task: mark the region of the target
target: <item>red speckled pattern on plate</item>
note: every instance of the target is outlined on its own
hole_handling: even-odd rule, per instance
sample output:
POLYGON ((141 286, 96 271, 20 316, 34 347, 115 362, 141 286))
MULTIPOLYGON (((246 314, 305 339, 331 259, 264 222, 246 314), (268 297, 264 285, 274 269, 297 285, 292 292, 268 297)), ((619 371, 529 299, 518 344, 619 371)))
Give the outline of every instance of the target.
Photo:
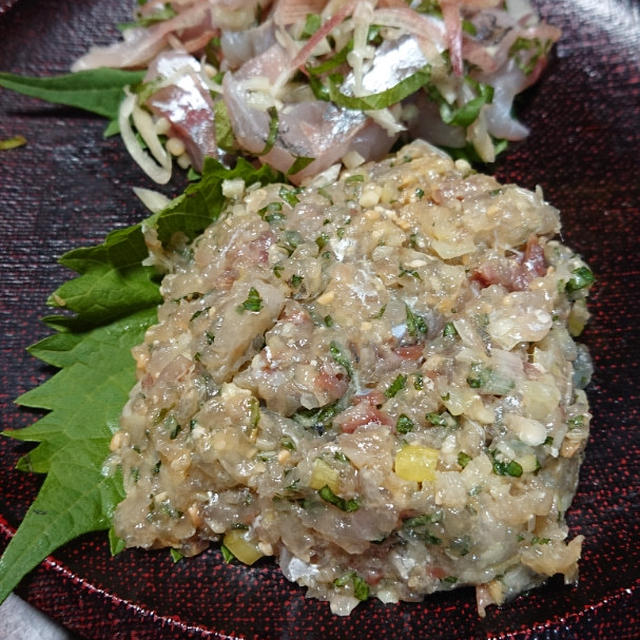
MULTIPOLYGON (((606 640, 640 639, 640 441, 638 388, 640 303, 638 246, 640 239, 640 14, 638 3, 627 0, 540 0, 536 5, 564 34, 542 82, 525 96, 519 111, 534 132, 524 144, 514 145, 494 168, 500 179, 527 186, 543 185, 547 199, 562 210, 565 240, 584 254, 599 278, 591 302, 592 320, 585 337, 597 368, 589 393, 595 418, 577 496, 568 515, 572 535, 586 536, 579 587, 567 587, 558 579, 478 619, 472 589, 431 596, 424 603, 387 606, 375 601, 363 604, 348 619, 332 616, 326 603, 303 599, 303 590, 287 582, 271 562, 265 560, 250 568, 222 564, 218 550, 210 550, 195 559, 174 564, 166 552, 126 552, 111 559, 105 534, 89 535, 59 550, 21 583, 16 592, 81 636, 93 639, 218 638, 482 638, 606 640)), ((102 139, 103 122, 72 110, 53 107, 0 90, 0 139, 22 133, 30 143, 25 147, 0 154, 0 316, 2 343, 0 366, 0 414, 2 427, 17 428, 35 421, 36 413, 16 408, 12 399, 46 379, 53 371, 27 355, 23 348, 48 333, 39 321, 47 295, 69 275, 54 260, 67 249, 100 241, 109 230, 136 222, 145 214, 130 192, 133 185, 150 186, 128 159, 118 138, 102 139)), ((114 25, 129 18, 129 3, 121 0, 22 0, 0 15, 0 69, 34 75, 64 72, 91 42, 106 43, 118 36, 114 25)), ((41 479, 12 469, 27 446, 2 438, 0 442, 0 544, 3 548, 37 491, 41 479)))

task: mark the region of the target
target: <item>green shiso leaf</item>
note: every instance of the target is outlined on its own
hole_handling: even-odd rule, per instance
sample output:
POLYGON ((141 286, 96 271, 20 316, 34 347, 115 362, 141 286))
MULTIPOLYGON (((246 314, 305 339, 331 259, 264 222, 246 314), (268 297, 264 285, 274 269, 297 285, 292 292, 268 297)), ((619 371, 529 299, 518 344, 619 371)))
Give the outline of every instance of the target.
POLYGON ((427 64, 425 67, 416 71, 392 87, 381 92, 360 97, 352 96, 340 92, 338 84, 333 78, 329 78, 329 84, 328 91, 330 99, 339 106, 349 109, 366 111, 386 108, 404 99, 415 92, 429 82, 431 74, 431 68, 427 64))
MULTIPOLYGON (((176 231, 193 238, 219 217, 226 201, 222 194, 222 180, 241 177, 248 184, 280 181, 283 176, 269 168, 254 169, 248 162, 241 161, 230 171, 214 160, 206 160, 201 181, 191 185, 165 209, 144 222, 109 234, 103 244, 69 251, 59 261, 80 275, 61 286, 50 298, 50 302, 72 313, 47 318, 48 324, 59 331, 28 348, 32 355, 60 369, 52 378, 18 398, 19 405, 50 411, 28 428, 2 432, 5 436, 39 444, 18 461, 18 469, 48 474, 38 495, 0 560, 0 603, 25 575, 58 547, 84 533, 109 529, 116 505, 125 496, 120 475, 103 472, 111 438, 118 427, 119 417, 135 379, 135 364, 130 354, 131 348, 142 341, 146 329, 157 320, 156 307, 161 300, 157 279, 152 269, 141 264, 147 254, 142 229, 152 225, 166 244, 176 231)), ((111 546, 116 542, 112 533, 111 546)))
POLYGON ((0 71, 0 86, 28 96, 54 103, 79 108, 107 118, 110 122, 105 133, 105 137, 120 132, 117 123, 119 107, 124 95, 124 86, 134 85, 142 81, 145 71, 127 71, 102 67, 97 69, 88 70, 51 77, 26 77, 0 71))

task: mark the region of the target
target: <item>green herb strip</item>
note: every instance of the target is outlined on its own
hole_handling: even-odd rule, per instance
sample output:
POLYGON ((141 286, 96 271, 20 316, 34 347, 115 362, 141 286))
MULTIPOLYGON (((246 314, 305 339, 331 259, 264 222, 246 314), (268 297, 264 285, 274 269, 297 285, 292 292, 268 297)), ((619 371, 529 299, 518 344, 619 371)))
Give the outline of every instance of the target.
POLYGON ((336 78, 331 76, 328 79, 328 93, 330 100, 339 106, 349 109, 364 111, 384 109, 405 99, 429 82, 431 74, 430 65, 425 66, 390 88, 381 92, 360 97, 346 95, 340 92, 336 78))
POLYGON ((407 380, 407 375, 399 374, 385 391, 384 394, 386 398, 392 398, 396 396, 399 391, 405 389, 407 380))
POLYGON ((297 174, 305 168, 316 159, 312 157, 299 156, 296 157, 290 168, 286 172, 287 176, 291 176, 297 174))
POLYGON ((279 117, 278 112, 275 106, 267 108, 267 112, 270 118, 268 135, 264 147, 261 152, 255 154, 258 156, 262 156, 267 154, 272 150, 277 138, 279 126, 279 117))
POLYGON ((336 363, 344 368, 348 375, 351 380, 353 377, 353 370, 352 366, 351 361, 347 356, 345 352, 337 342, 333 341, 330 344, 330 353, 333 359, 336 363))
POLYGON ((345 512, 354 512, 360 508, 359 502, 355 497, 347 500, 338 496, 326 485, 318 491, 321 498, 325 501, 335 506, 345 512))

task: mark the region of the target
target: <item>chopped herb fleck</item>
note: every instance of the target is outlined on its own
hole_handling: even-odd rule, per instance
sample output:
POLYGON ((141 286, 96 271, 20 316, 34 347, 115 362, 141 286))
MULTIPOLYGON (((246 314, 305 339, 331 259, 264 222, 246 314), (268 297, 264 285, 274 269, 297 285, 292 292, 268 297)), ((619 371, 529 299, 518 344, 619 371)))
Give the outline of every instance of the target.
POLYGON ((320 27, 322 22, 320 14, 311 13, 307 14, 304 26, 299 39, 309 39, 320 27))
POLYGON ((223 544, 221 544, 220 549, 223 559, 225 563, 229 563, 233 561, 235 559, 235 555, 223 544))
POLYGON ((384 315, 386 309, 386 305, 387 304, 383 305, 382 306, 378 312, 374 315, 373 314, 372 319, 377 319, 382 318, 383 314, 384 315))
POLYGON ((318 247, 320 251, 325 247, 329 240, 329 236, 327 233, 323 232, 317 237, 316 236, 315 242, 318 247))
POLYGON ((193 315, 191 316, 190 321, 194 320, 203 314, 209 311, 210 307, 206 307, 206 308, 195 311, 193 315))
POLYGON ((318 491, 321 498, 345 512, 353 512, 359 509, 359 502, 355 497, 347 500, 338 496, 326 485, 318 491))
POLYGON ((399 374, 391 384, 385 391, 384 395, 388 398, 394 398, 398 392, 402 390, 406 387, 407 375, 399 374))
POLYGON ((358 600, 363 601, 367 600, 369 596, 369 586, 364 579, 357 575, 353 579, 354 591, 354 595, 358 600))
POLYGON ((312 428, 321 435, 331 426, 331 421, 340 410, 336 402, 314 409, 307 409, 301 408, 293 414, 292 419, 306 428, 312 428))
POLYGON ((423 317, 418 314, 413 313, 407 304, 405 304, 407 330, 410 336, 415 337, 419 334, 425 335, 428 331, 428 327, 423 317))
POLYGON ((568 420, 568 424, 570 429, 575 429, 583 427, 585 419, 584 415, 576 415, 578 416, 574 416, 568 420))
POLYGON ((458 455, 457 459, 458 465, 464 469, 467 465, 472 459, 473 458, 464 452, 462 450, 458 455))
POLYGON ((585 266, 582 266, 572 271, 571 277, 565 286, 565 290, 569 293, 575 293, 575 292, 588 287, 595 282, 595 278, 590 269, 585 266))
POLYGON ((282 220, 285 216, 282 212, 282 203, 275 201, 270 203, 264 207, 258 210, 258 215, 270 224, 282 220))
POLYGON ((181 560, 184 556, 183 555, 179 550, 172 548, 170 550, 170 556, 173 562, 176 563, 181 560))
POLYGON ((523 472, 522 466, 514 460, 508 461, 502 461, 496 458, 495 452, 491 452, 493 457, 493 472, 498 475, 516 477, 520 477, 523 472))
POLYGON ((467 382, 471 388, 480 389, 485 393, 491 395, 507 395, 515 386, 514 381, 496 372, 496 371, 480 362, 476 362, 471 364, 469 376, 467 378, 467 382))
POLYGON ((249 421, 250 425, 254 428, 258 425, 261 416, 260 411, 260 404, 258 399, 252 396, 249 401, 249 421))
POLYGON ((421 281, 421 277, 418 271, 414 269, 407 269, 402 266, 402 265, 399 265, 399 272, 398 277, 402 277, 406 275, 412 276, 413 277, 421 281))
POLYGON ((288 176, 293 175, 301 171, 314 161, 314 158, 310 157, 298 156, 300 157, 296 157, 290 168, 286 171, 288 176))
POLYGON ((280 198, 284 200, 289 206, 293 207, 300 202, 297 196, 302 190, 297 188, 292 189, 282 186, 279 191, 280 198))
POLYGON ((241 312, 245 311, 258 312, 263 308, 263 302, 261 297, 258 291, 252 286, 249 291, 247 299, 238 307, 238 311, 241 312))
POLYGON ((396 429, 400 434, 405 434, 413 430, 414 426, 415 426, 412 420, 405 414, 400 414, 397 420, 396 425, 396 429))
POLYGON ((334 361, 345 369, 349 377, 349 378, 353 378, 353 371, 351 362, 341 347, 337 342, 333 341, 330 344, 330 353, 334 361))
POLYGON ((443 332, 443 336, 446 337, 451 337, 457 335, 457 331, 453 323, 454 322, 447 322, 444 327, 443 332))

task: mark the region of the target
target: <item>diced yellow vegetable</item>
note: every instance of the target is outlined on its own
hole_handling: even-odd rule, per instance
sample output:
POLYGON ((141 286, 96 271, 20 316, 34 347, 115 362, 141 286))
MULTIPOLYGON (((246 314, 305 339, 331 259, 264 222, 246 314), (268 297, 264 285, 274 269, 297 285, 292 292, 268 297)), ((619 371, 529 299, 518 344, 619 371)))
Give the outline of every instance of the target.
POLYGON ((223 544, 231 551, 238 560, 248 565, 252 564, 264 555, 260 550, 257 545, 249 536, 249 531, 241 529, 233 529, 224 534, 223 544))
POLYGON ((313 465, 310 486, 312 489, 319 490, 326 486, 327 486, 335 493, 339 493, 339 473, 322 459, 320 458, 315 458, 313 465))
POLYGON ((582 332, 590 316, 590 314, 587 308, 585 299, 580 299, 576 301, 575 300, 568 318, 568 325, 569 333, 573 336, 579 336, 582 332))
POLYGON ((428 447, 416 445, 407 445, 398 452, 395 457, 395 472, 401 479, 418 482, 430 482, 434 480, 439 454, 438 450, 428 447))
POLYGON ((527 473, 530 472, 534 472, 539 466, 538 461, 535 454, 526 454, 522 456, 515 459, 521 465, 523 472, 527 473))

